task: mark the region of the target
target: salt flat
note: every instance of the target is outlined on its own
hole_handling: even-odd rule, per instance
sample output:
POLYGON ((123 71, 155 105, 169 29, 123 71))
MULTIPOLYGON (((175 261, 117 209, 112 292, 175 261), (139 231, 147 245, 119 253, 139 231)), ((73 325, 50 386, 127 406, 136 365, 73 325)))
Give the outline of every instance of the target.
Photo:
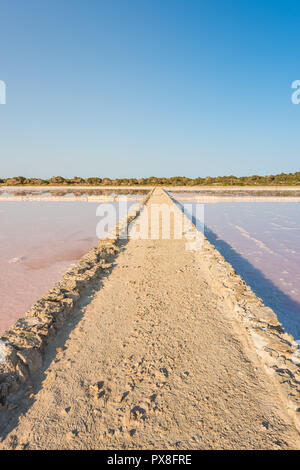
POLYGON ((283 198, 279 203, 275 197, 263 198, 258 197, 256 202, 249 201, 243 197, 237 198, 233 196, 229 202, 226 197, 201 199, 195 203, 192 195, 191 197, 179 199, 182 203, 188 202, 187 210, 191 213, 195 210, 197 204, 204 204, 204 213, 205 233, 207 237, 243 278, 263 301, 274 310, 284 326, 296 339, 300 339, 300 203, 290 198, 283 198))
MULTIPOLYGON (((0 202, 0 219, 1 223, 0 238, 0 334, 28 310, 32 304, 42 296, 56 282, 61 278, 63 273, 94 245, 97 241, 96 227, 100 219, 95 214, 100 203, 70 202, 20 202, 11 201, 7 202, 0 202)), ((108 231, 116 224, 114 218, 109 218, 108 222, 108 231)), ((110 202, 114 208, 118 207, 116 203, 110 202)), ((128 208, 136 203, 130 202, 128 208)), ((100 236, 105 236, 104 231, 100 236)))

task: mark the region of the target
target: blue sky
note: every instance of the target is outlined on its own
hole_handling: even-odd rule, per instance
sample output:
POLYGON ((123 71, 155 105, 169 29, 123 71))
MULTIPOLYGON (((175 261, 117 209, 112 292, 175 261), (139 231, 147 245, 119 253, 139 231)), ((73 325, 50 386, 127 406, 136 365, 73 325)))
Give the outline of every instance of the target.
POLYGON ((16 175, 50 177, 54 175, 128 177, 185 175, 191 177, 201 176, 264 174, 300 171, 299 153, 300 105, 293 105, 291 83, 300 78, 300 2, 285 0, 86 0, 0 0, 0 78, 7 84, 7 105, 0 105, 0 178, 16 175))

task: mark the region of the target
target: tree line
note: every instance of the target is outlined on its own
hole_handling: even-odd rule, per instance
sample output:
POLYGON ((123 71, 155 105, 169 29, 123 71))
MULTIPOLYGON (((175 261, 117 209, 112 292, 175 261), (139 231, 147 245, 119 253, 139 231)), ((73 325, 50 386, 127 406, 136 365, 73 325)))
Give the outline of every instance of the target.
POLYGON ((166 177, 156 177, 152 176, 147 178, 119 178, 115 179, 95 177, 83 178, 79 177, 67 178, 60 176, 55 176, 49 179, 33 178, 28 178, 21 176, 0 179, 0 184, 9 186, 40 185, 44 186, 49 185, 61 185, 65 186, 72 185, 107 186, 135 186, 133 185, 148 186, 160 185, 167 186, 201 186, 206 185, 231 186, 238 185, 243 186, 252 185, 300 185, 300 171, 293 173, 282 173, 274 175, 261 176, 257 175, 238 177, 231 175, 230 176, 206 177, 200 177, 190 178, 182 176, 166 177))

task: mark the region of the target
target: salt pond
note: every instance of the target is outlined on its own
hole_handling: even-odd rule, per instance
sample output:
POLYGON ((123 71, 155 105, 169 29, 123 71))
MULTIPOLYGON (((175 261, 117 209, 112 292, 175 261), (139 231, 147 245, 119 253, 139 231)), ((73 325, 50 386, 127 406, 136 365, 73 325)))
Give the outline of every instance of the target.
MULTIPOLYGON (((204 214, 205 234, 209 240, 252 288, 257 295, 270 307, 275 311, 286 330, 294 335, 295 339, 300 339, 300 202, 272 202, 272 198, 267 202, 245 202, 241 200, 228 202, 206 203, 204 207, 204 214)), ((182 204, 185 200, 176 195, 182 204)), ((194 214, 196 203, 192 203, 194 214)))
MULTIPOLYGON (((58 281, 66 270, 93 246, 97 243, 96 227, 101 219, 95 215, 100 203, 72 202, 12 202, 0 202, 0 334, 28 310, 32 304, 44 294, 54 283, 58 281)), ((106 236, 106 232, 113 228, 115 221, 113 217, 109 217, 99 234, 100 238, 106 236)), ((128 209, 135 205, 138 201, 129 201, 128 209)), ((110 203, 113 207, 117 207, 117 203, 110 203)))

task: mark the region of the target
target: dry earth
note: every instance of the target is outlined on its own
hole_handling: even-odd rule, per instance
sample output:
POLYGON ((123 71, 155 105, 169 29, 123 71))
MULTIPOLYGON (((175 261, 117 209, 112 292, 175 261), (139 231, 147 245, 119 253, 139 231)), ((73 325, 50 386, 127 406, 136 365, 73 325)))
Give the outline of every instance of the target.
MULTIPOLYGON (((299 435, 273 380, 266 372, 247 338, 243 327, 225 306, 218 294, 211 284, 207 271, 202 265, 201 252, 186 251, 184 240, 131 240, 123 246, 109 271, 93 281, 75 308, 72 316, 48 348, 42 370, 33 376, 25 392, 21 389, 9 411, 1 413, 0 448, 7 449, 280 449, 300 447, 299 435)), ((160 190, 156 190, 147 205, 158 202, 173 203, 160 190)))

